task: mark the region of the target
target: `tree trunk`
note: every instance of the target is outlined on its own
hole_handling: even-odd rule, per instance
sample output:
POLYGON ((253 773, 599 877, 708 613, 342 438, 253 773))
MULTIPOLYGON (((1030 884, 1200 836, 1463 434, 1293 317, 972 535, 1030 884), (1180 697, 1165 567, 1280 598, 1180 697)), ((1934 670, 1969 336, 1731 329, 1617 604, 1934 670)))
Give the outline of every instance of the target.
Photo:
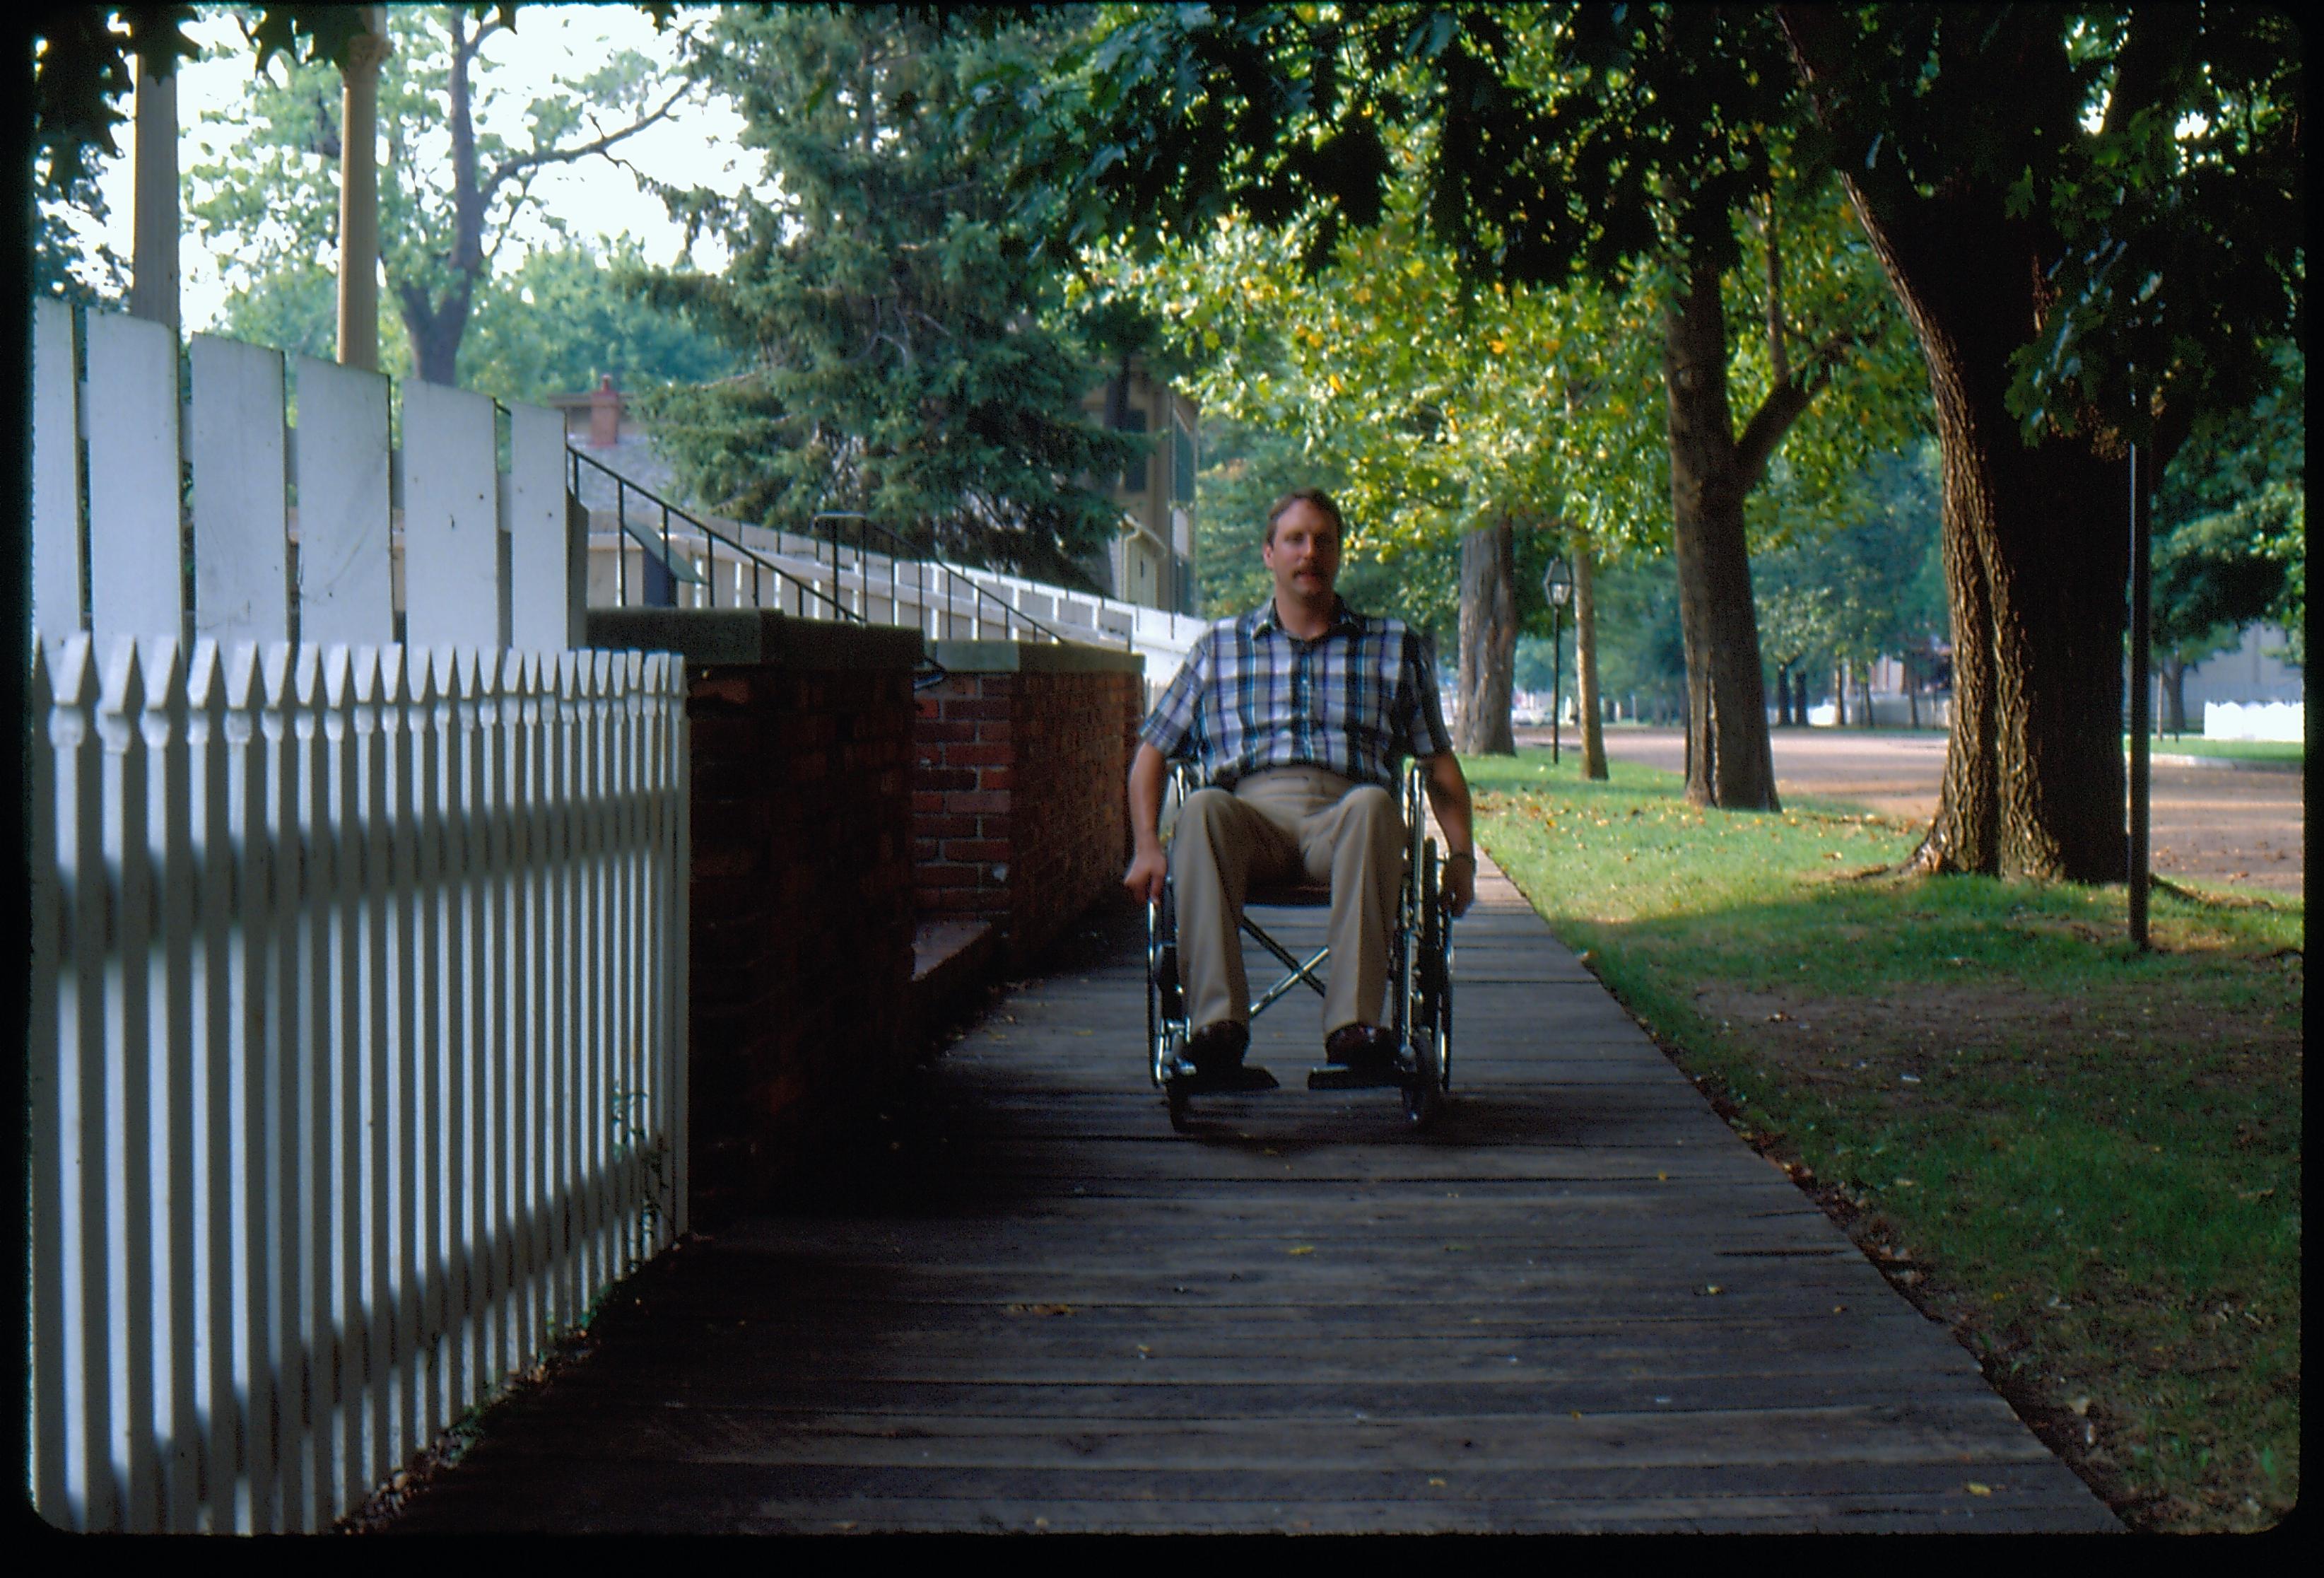
POLYGON ((1877 660, 1871 660, 1860 668, 1860 693, 1863 704, 1859 725, 1868 730, 1877 725, 1877 715, 1874 704, 1873 678, 1877 660))
POLYGON ((1849 722, 1847 664, 1844 659, 1835 659, 1832 671, 1835 716, 1834 726, 1845 727, 1849 722))
POLYGON ((404 319, 418 378, 425 382, 448 387, 457 386, 456 365, 458 349, 465 335, 466 313, 437 312, 418 320, 406 309, 404 319))
POLYGON ((1572 539, 1578 713, 1582 730, 1585 779, 1602 781, 1608 779, 1597 659, 1593 558, 1588 540, 1577 535, 1572 539))
POLYGON ((1514 532, 1506 517, 1495 525, 1466 535, 1462 545, 1458 690, 1454 731, 1456 749, 1472 753, 1515 755, 1511 718, 1517 625, 1514 574, 1514 532))
POLYGON ((2029 243, 1988 235, 1969 245, 1966 216, 1954 226, 1884 226, 1859 203, 1867 231, 1917 330, 1931 373, 1944 475, 1943 543, 1955 653, 1954 717, 1937 817, 1913 863, 1922 868, 2090 881, 2126 878, 2125 767, 2120 744, 2127 534, 2122 528, 2120 461, 2094 453, 2088 438, 2056 436, 2028 448, 2005 402, 2011 355, 2038 320, 2029 243))
POLYGON ((1908 652, 1902 660, 1904 687, 1908 706, 1908 727, 1917 731, 1920 726, 1917 687, 1911 657, 1908 652))
POLYGON ((2183 690, 2187 665, 2182 658, 2166 652, 2156 660, 2162 681, 2163 700, 2161 725, 2162 731, 2175 736, 2186 731, 2186 711, 2183 690))
POLYGON ((1664 357, 1668 401, 1674 531, 1687 676, 1687 798, 1691 803, 1732 808, 1778 810, 1743 517, 1743 501, 1748 484, 1738 453, 1727 392, 1727 344, 1717 270, 1698 263, 1666 310, 1664 357))
MULTIPOLYGON (((1911 863, 1921 869, 2091 881, 2122 881, 2127 873, 2122 715, 2127 550, 2121 457, 2111 435, 2052 433, 2030 448, 2006 401, 2015 353, 2043 332, 2046 271, 2059 246, 2027 220, 2011 217, 2006 175, 1987 181, 1969 171, 1932 192, 1842 161, 1842 180, 1860 225, 1917 334, 1930 374, 1943 475, 1942 544, 1954 645, 1953 715, 1937 815, 1911 863)), ((1803 6, 1782 17, 1821 117, 1840 101, 1821 98, 1834 77, 1815 42, 1830 20, 1803 6)), ((2166 466, 2176 438, 2158 441, 2154 474, 2166 466)))

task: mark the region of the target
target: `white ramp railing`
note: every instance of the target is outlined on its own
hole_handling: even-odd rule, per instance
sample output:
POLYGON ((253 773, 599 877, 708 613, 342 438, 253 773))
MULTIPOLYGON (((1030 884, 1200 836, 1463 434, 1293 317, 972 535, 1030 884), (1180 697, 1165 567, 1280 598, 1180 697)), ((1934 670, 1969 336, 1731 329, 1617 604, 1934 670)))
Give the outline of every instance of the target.
POLYGON ((299 426, 286 429, 281 356, 197 337, 187 415, 166 329, 91 314, 82 375, 69 311, 35 310, 35 639, 29 670, 31 1490, 43 1517, 73 1529, 257 1531, 326 1527, 549 1347, 622 1271, 684 1230, 687 742, 682 665, 670 655, 563 651, 579 608, 580 536, 567 528, 560 426, 553 412, 511 412, 510 469, 497 469, 491 402, 414 383, 401 390, 407 459, 390 453, 386 381, 317 363, 299 368, 299 426), (392 489, 415 544, 403 572, 409 645, 391 641, 392 489))
POLYGON ((930 639, 1058 640, 1131 650, 1145 658, 1148 691, 1167 684, 1209 622, 992 570, 882 551, 894 539, 868 522, 811 537, 693 513, 659 497, 576 449, 570 459, 574 493, 590 505, 586 602, 596 607, 662 604, 685 608, 761 607, 796 617, 868 623, 917 629, 930 639))

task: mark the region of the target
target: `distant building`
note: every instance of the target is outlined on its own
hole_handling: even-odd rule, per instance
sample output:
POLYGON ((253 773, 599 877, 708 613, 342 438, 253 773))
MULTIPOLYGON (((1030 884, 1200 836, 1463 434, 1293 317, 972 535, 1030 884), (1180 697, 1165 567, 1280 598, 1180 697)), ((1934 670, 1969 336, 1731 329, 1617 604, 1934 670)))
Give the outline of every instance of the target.
POLYGON ((1115 599, 1134 604, 1190 614, 1198 613, 1194 570, 1194 481, 1199 461, 1199 409, 1175 388, 1151 378, 1140 358, 1132 357, 1125 378, 1120 372, 1102 381, 1084 402, 1091 418, 1118 430, 1155 435, 1157 440, 1147 458, 1132 462, 1108 489, 1124 512, 1126 531, 1088 570, 1115 599))
POLYGON ((2300 703, 2304 700, 2304 671, 2284 660, 2289 634, 2280 627, 2255 623, 2242 630, 2237 645, 2189 667, 2182 680, 2182 694, 2190 716, 2200 721, 2204 704, 2300 703))
MULTIPOLYGON (((567 446, 622 477, 662 498, 678 502, 676 469, 660 455, 609 374, 602 376, 595 390, 548 396, 543 403, 564 413, 567 446)), ((613 509, 616 484, 589 465, 578 467, 582 503, 593 509, 613 509)))

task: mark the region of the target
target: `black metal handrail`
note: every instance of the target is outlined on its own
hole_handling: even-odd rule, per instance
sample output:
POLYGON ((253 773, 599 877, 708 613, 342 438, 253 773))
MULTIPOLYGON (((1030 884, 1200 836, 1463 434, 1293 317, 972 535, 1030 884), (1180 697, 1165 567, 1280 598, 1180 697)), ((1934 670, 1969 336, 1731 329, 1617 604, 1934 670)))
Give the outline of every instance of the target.
MULTIPOLYGON (((844 568, 855 576, 857 603, 869 605, 872 583, 869 558, 880 551, 888 561, 889 606, 892 615, 900 606, 899 564, 915 563, 924 569, 916 587, 925 615, 935 612, 926 569, 943 572, 943 612, 934 616, 949 623, 954 600, 964 588, 970 598, 972 629, 981 632, 989 616, 1011 640, 1023 636, 1063 643, 1070 638, 998 595, 956 565, 920 550, 902 535, 859 512, 823 512, 809 518, 810 555, 818 565, 827 560, 832 581, 829 591, 791 574, 772 559, 598 460, 568 446, 568 487, 577 498, 585 465, 611 481, 614 490, 613 515, 619 531, 645 550, 648 578, 643 601, 651 605, 670 605, 677 583, 704 586, 707 605, 716 607, 718 549, 797 589, 798 613, 806 614, 805 598, 811 596, 842 620, 859 624, 871 623, 869 606, 850 607, 841 562, 843 526, 853 532, 854 564, 844 568), (673 521, 690 528, 704 539, 706 574, 699 574, 672 542, 673 521), (634 494, 654 519, 632 520, 628 506, 634 494)), ((616 597, 623 605, 629 603, 628 555, 616 553, 616 597)), ((751 604, 763 606, 761 577, 752 577, 751 604)), ((1134 631, 1124 641, 1134 647, 1134 631)))
MULTIPOLYGON (((889 567, 890 606, 896 606, 898 563, 907 561, 943 570, 951 582, 966 586, 975 599, 972 606, 979 609, 987 602, 1001 610, 1003 628, 1012 640, 1020 623, 1050 641, 1065 642, 1065 637, 995 595, 964 571, 933 554, 923 555, 904 537, 858 512, 825 512, 810 517, 810 536, 819 543, 828 541, 835 588, 838 586, 839 523, 853 522, 856 531, 857 568, 860 579, 868 575, 862 565, 872 550, 867 546, 873 535, 884 541, 889 567), (816 528, 830 523, 827 534, 817 534, 816 528)), ((982 629, 982 613, 971 613, 972 628, 982 629)), ((945 595, 948 609, 952 589, 948 583, 945 595)), ((924 578, 919 588, 924 595, 927 589, 924 578)))
MULTIPOLYGON (((722 545, 735 558, 795 587, 800 595, 797 605, 803 614, 807 595, 827 604, 841 621, 865 623, 864 615, 848 608, 837 595, 836 575, 832 594, 793 576, 769 558, 595 459, 568 446, 568 488, 577 499, 584 465, 612 479, 614 485, 614 518, 620 531, 637 542, 649 556, 648 569, 658 568, 671 585, 669 601, 674 601, 675 582, 705 586, 707 605, 717 607, 716 551, 722 545), (699 575, 676 553, 671 542, 672 520, 684 522, 704 536, 706 576, 699 575), (628 496, 633 493, 659 516, 659 540, 650 524, 632 521, 627 510, 628 496)), ((628 604, 627 553, 616 552, 616 598, 628 604)), ((752 579, 752 606, 763 606, 761 577, 754 575, 752 579)), ((645 599, 650 605, 666 604, 653 596, 652 578, 649 574, 645 599)))

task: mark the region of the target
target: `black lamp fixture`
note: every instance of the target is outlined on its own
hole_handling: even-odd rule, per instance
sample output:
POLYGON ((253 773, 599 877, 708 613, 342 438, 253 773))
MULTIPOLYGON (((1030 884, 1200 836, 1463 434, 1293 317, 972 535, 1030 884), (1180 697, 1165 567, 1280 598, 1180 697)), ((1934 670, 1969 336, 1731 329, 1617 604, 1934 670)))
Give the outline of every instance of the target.
POLYGON ((1552 694, 1553 766, 1559 763, 1561 752, 1562 672, 1562 615, 1572 596, 1574 584, 1569 565, 1562 556, 1554 556, 1545 573, 1542 586, 1553 614, 1553 689, 1552 694))

